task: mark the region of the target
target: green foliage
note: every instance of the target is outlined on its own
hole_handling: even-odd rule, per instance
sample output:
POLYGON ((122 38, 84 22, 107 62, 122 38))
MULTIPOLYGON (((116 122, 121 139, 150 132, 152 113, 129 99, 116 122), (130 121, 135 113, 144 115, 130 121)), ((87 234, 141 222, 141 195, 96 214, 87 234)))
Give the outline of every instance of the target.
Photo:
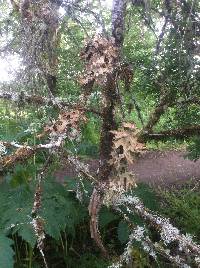
MULTIPOLYGON (((42 206, 40 210, 40 215, 44 220, 44 227, 46 235, 46 241, 53 252, 46 256, 53 264, 58 257, 71 267, 92 267, 101 268, 105 267, 106 262, 100 259, 95 252, 93 247, 91 248, 92 241, 88 232, 88 200, 87 196, 83 195, 83 200, 82 204, 76 200, 74 191, 76 191, 78 180, 74 178, 66 178, 64 186, 59 183, 55 182, 53 178, 47 178, 42 185, 42 206), (78 251, 80 255, 79 259, 75 261, 71 247, 75 247, 78 251), (86 252, 79 246, 85 243, 88 246, 86 252), (65 237, 61 244, 61 237, 65 237), (65 242, 67 246, 62 246, 65 242)), ((37 257, 35 246, 36 244, 36 239, 31 223, 31 212, 33 204, 33 200, 35 189, 35 181, 30 179, 33 175, 35 171, 21 166, 17 166, 13 175, 10 174, 6 181, 1 184, 0 191, 0 200, 1 204, 0 211, 0 228, 3 238, 6 234, 8 237, 17 236, 17 242, 21 236, 23 243, 27 243, 30 250, 29 256, 23 257, 24 253, 17 253, 21 263, 27 263, 26 259, 32 262, 32 250, 37 257)), ((129 228, 126 222, 122 220, 120 216, 107 208, 103 207, 100 212, 99 221, 101 233, 105 235, 105 240, 109 233, 110 240, 106 242, 112 252, 116 246, 117 251, 127 242, 129 234, 129 228)), ((136 194, 143 198, 146 205, 150 208, 155 207, 153 199, 153 193, 151 189, 145 185, 139 185, 133 194, 136 194)), ((91 185, 84 182, 84 192, 91 193, 91 185)), ((12 247, 8 252, 13 263, 12 256, 12 247)), ((138 222, 137 216, 133 216, 133 223, 138 222)), ((12 239, 4 238, 9 240, 11 245, 12 239)))
POLYGON ((200 157, 200 138, 197 136, 193 138, 187 147, 188 154, 187 155, 188 158, 195 161, 199 159, 200 157))
MULTIPOLYGON (((15 234, 16 234, 29 244, 33 248, 35 247, 36 239, 31 223, 31 212, 33 204, 33 200, 35 189, 35 180, 27 183, 30 173, 24 171, 23 175, 25 182, 20 178, 20 169, 19 166, 10 181, 10 185, 8 181, 1 184, 0 191, 0 200, 1 204, 0 211, 0 228, 1 232, 9 236, 15 234)), ((45 226, 44 224, 45 233, 57 241, 60 239, 61 232, 65 231, 72 240, 76 235, 76 227, 85 221, 88 216, 86 207, 81 205, 75 198, 73 193, 69 192, 67 188, 56 182, 52 179, 47 179, 43 185, 42 200, 42 207, 39 215, 44 219, 45 226)), ((11 252, 8 249, 8 255, 5 255, 8 259, 12 257, 11 252)), ((5 238, 5 243, 7 240, 6 249, 10 240, 5 238)), ((7 267, 12 267, 10 263, 7 267)), ((0 248, 1 246, 1 239, 0 241, 0 248)))
POLYGON ((170 218, 174 224, 174 225, 178 227, 186 233, 189 233, 195 236, 195 238, 199 243, 200 239, 200 228, 199 224, 200 218, 200 197, 199 192, 198 185, 190 184, 192 185, 187 185, 181 189, 172 189, 160 192, 161 204, 161 210, 160 208, 161 213, 170 218))
POLYGON ((157 195, 154 189, 147 184, 143 183, 139 183, 137 187, 136 188, 132 190, 132 194, 139 197, 143 202, 146 207, 154 211, 157 211, 159 208, 157 195))
POLYGON ((11 187, 15 188, 16 187, 24 184, 28 184, 28 183, 31 178, 35 173, 35 169, 34 165, 27 164, 26 168, 24 165, 17 164, 14 169, 12 174, 10 173, 7 174, 6 178, 7 182, 9 182, 11 187))
MULTIPOLYGON (((54 181, 54 179, 49 178, 43 183, 42 202, 42 207, 39 213, 43 219, 45 224, 46 242, 51 250, 51 252, 45 254, 52 265, 57 260, 64 260, 60 267, 65 267, 65 263, 69 267, 83 267, 100 268, 107 267, 108 263, 99 258, 93 247, 88 230, 88 213, 87 208, 89 199, 85 196, 82 204, 78 202, 73 191, 77 188, 78 180, 71 178, 67 178, 64 186, 54 181), (81 244, 86 244, 86 250, 82 250, 81 244), (80 255, 77 260, 76 254, 80 255)), ((31 172, 29 174, 25 169, 23 174, 25 181, 20 181, 20 167, 17 167, 13 176, 15 179, 19 178, 19 183, 10 184, 14 179, 8 180, 1 185, 0 192, 0 200, 1 204, 0 213, 0 225, 2 236, 0 240, 1 245, 1 239, 7 239, 7 244, 8 250, 4 257, 7 262, 7 267, 13 267, 13 256, 14 252, 12 248, 14 241, 9 238, 14 235, 23 239, 23 243, 27 243, 30 248, 34 249, 34 254, 36 261, 38 258, 35 247, 36 239, 30 221, 30 215, 33 203, 33 199, 35 188, 35 182, 30 180, 27 184, 27 176, 29 179, 31 172)), ((184 231, 195 235, 198 241, 200 240, 199 217, 200 202, 199 193, 186 190, 175 192, 167 191, 161 194, 164 199, 161 208, 156 193, 148 186, 144 184, 140 184, 133 190, 132 194, 140 197, 143 201, 145 206, 164 215, 173 219, 174 223, 184 231)), ((123 248, 128 239, 130 232, 129 226, 121 217, 107 208, 103 207, 100 212, 99 221, 102 237, 105 243, 111 252, 120 252, 123 248), (109 235, 109 241, 106 240, 109 235)), ((133 253, 133 260, 135 267, 158 267, 152 264, 146 254, 135 243, 133 253)), ((143 221, 137 215, 133 215, 130 218, 134 224, 144 225, 143 221)), ((24 253, 18 253, 21 259, 21 263, 26 263, 31 260, 32 254, 30 250, 29 257, 23 257, 24 253)), ((91 185, 84 183, 84 191, 91 192, 91 185)), ((31 261, 33 267, 37 264, 31 261)))
POLYGON ((109 223, 110 225, 110 223, 119 219, 119 216, 115 214, 113 214, 115 213, 111 211, 104 207, 103 207, 100 212, 99 217, 99 223, 101 228, 106 228, 109 223))
POLYGON ((75 230, 76 226, 84 222, 87 217, 87 208, 81 206, 79 202, 72 196, 74 195, 69 193, 62 185, 51 180, 44 183, 43 207, 42 208, 41 215, 45 221, 45 232, 52 237, 57 240, 60 238, 60 232, 65 230, 69 234, 74 237, 75 235, 75 230))
POLYGON ((5 101, 0 100, 0 140, 11 141, 17 141, 21 143, 25 142, 29 144, 34 144, 35 140, 35 134, 42 130, 43 126, 47 124, 48 117, 55 116, 55 118, 57 113, 54 109, 45 107, 37 107, 37 108, 30 106, 32 105, 21 104, 21 107, 20 107, 15 104, 5 101), (19 108, 23 108, 23 110, 21 109, 19 108))
POLYGON ((99 120, 97 120, 93 117, 92 116, 88 116, 89 118, 88 123, 83 126, 82 127, 81 133, 82 137, 80 142, 76 142, 76 143, 69 141, 66 144, 66 148, 72 152, 72 153, 77 154, 83 157, 86 156, 93 157, 97 157, 98 155, 99 149, 100 129, 99 124, 99 120))
POLYGON ((122 221, 120 221, 118 227, 117 231, 118 235, 118 238, 122 244, 126 243, 128 240, 128 239, 130 232, 129 227, 127 223, 128 222, 122 221))
POLYGON ((83 255, 77 262, 73 264, 73 268, 90 268, 88 267, 95 268, 103 268, 108 267, 109 263, 108 261, 104 260, 103 259, 96 256, 95 255, 86 253, 86 254, 83 255))
MULTIPOLYGON (((77 201, 73 200, 71 194, 61 185, 57 183, 52 180, 47 180, 43 186, 43 195, 42 206, 40 214, 44 218, 45 222, 45 232, 49 235, 55 239, 59 239, 60 232, 65 229, 72 235, 75 233, 74 229, 76 225, 83 221, 87 214, 87 210, 82 208, 77 201)), ((8 229, 12 225, 16 225, 12 229, 12 233, 15 233, 17 231, 25 238, 26 236, 30 240, 26 242, 32 242, 32 233, 29 222, 31 221, 30 215, 33 204, 33 199, 35 188, 35 183, 33 182, 28 185, 20 185, 15 188, 11 188, 7 183, 2 184, 0 190, 1 194, 0 199, 2 205, 0 209, 0 226, 2 230, 8 229), (25 225, 26 229, 23 229, 25 225)))
POLYGON ((82 130, 82 134, 85 140, 89 141, 92 144, 97 145, 99 144, 100 134, 99 120, 95 120, 95 118, 94 117, 90 117, 90 118, 89 122, 85 125, 84 126, 82 130))
POLYGON ((14 242, 10 239, 4 235, 0 234, 0 267, 3 268, 12 268, 14 263, 14 258, 13 260, 14 252, 11 246, 12 246, 14 242))

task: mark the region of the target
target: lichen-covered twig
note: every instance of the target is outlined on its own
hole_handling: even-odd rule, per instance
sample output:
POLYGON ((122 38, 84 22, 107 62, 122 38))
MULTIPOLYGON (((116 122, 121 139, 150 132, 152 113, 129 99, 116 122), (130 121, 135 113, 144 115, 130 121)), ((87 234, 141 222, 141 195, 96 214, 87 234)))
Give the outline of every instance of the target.
POLYGON ((12 147, 17 148, 17 150, 11 154, 9 155, 4 156, 0 158, 0 167, 1 169, 5 169, 11 167, 17 163, 20 162, 24 162, 30 158, 37 152, 44 149, 48 150, 55 149, 60 147, 65 137, 64 135, 60 135, 57 140, 51 142, 46 144, 41 144, 33 146, 22 145, 14 142, 5 142, 1 141, 0 143, 4 145, 6 147, 12 147))
MULTIPOLYGON (((121 196, 117 195, 113 198, 112 203, 113 208, 118 211, 120 206, 126 206, 127 212, 131 214, 134 213, 138 214, 143 220, 149 224, 156 230, 159 232, 161 240, 167 248, 170 244, 174 242, 178 245, 177 249, 181 256, 177 255, 176 262, 178 262, 178 258, 182 263, 181 259, 184 255, 185 262, 188 263, 185 257, 189 254, 191 259, 195 262, 198 268, 200 264, 200 245, 196 244, 192 239, 191 236, 187 235, 181 234, 180 230, 179 230, 170 223, 169 220, 156 214, 150 210, 146 208, 139 198, 135 196, 131 196, 127 194, 122 194, 121 196)), ((154 247, 162 251, 162 248, 159 248, 159 244, 154 247)), ((168 254, 172 262, 173 258, 170 257, 172 255, 168 254)))
POLYGON ((31 217, 32 217, 31 223, 37 239, 37 246, 39 250, 44 262, 45 268, 48 268, 47 262, 44 253, 44 241, 45 237, 44 228, 44 221, 40 215, 39 214, 40 210, 42 206, 42 185, 41 185, 43 178, 44 180, 45 173, 47 170, 48 166, 50 162, 50 157, 48 157, 48 158, 42 169, 38 174, 37 177, 37 182, 34 197, 34 201, 31 213, 31 217))

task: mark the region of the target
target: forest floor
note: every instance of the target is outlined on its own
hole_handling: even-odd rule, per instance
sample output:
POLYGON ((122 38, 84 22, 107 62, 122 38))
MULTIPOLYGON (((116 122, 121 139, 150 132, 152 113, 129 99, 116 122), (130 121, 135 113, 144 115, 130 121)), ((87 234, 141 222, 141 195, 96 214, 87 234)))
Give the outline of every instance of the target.
MULTIPOLYGON (((186 151, 178 151, 170 150, 168 151, 149 151, 143 152, 140 156, 134 163, 129 166, 130 171, 132 171, 135 175, 137 182, 141 182, 148 183, 155 186, 162 185, 166 185, 181 184, 188 181, 193 180, 200 179, 200 160, 195 162, 190 160, 186 158, 186 151)), ((72 178, 77 176, 75 169, 72 166, 68 165, 62 168, 55 173, 57 180, 61 182, 64 181, 64 178, 68 177, 72 178)), ((97 174, 98 164, 98 159, 90 159, 83 161, 88 164, 90 170, 93 174, 97 174)))

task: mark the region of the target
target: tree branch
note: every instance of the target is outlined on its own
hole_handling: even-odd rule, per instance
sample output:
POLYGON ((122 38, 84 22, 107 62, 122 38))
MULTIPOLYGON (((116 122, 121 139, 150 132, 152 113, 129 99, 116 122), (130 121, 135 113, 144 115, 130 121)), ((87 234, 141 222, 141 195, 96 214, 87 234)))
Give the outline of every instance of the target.
POLYGON ((195 126, 191 126, 184 128, 175 129, 171 130, 167 130, 156 133, 144 133, 139 135, 139 140, 147 141, 148 140, 163 140, 167 138, 172 138, 183 139, 191 136, 198 135, 200 134, 200 125, 193 125, 195 126))
POLYGON ((140 141, 144 141, 150 139, 155 139, 160 140, 164 139, 168 137, 181 138, 187 137, 193 135, 199 134, 199 127, 195 125, 196 126, 192 126, 182 129, 172 130, 168 130, 157 133, 153 133, 153 127, 159 122, 160 118, 165 112, 168 108, 174 106, 178 106, 194 104, 200 105, 200 99, 197 97, 193 97, 189 99, 181 101, 176 101, 176 98, 172 99, 171 93, 167 93, 161 97, 160 101, 153 111, 150 115, 148 121, 145 125, 142 130, 138 136, 138 140, 140 141))
POLYGON ((23 102, 27 104, 39 105, 43 106, 42 105, 52 106, 58 108, 65 108, 81 110, 86 112, 90 112, 95 114, 99 116, 102 116, 101 112, 96 110, 92 108, 90 108, 79 106, 79 104, 75 104, 70 103, 66 100, 61 98, 50 98, 44 97, 37 95, 30 95, 23 93, 25 92, 17 93, 4 92, 0 90, 0 99, 9 100, 10 100, 16 103, 20 103, 23 102))
POLYGON ((2 157, 0 160, 0 170, 1 170, 12 167, 14 165, 19 162, 23 162, 27 160, 33 156, 34 154, 40 150, 48 150, 55 149, 59 148, 62 144, 63 140, 64 140, 65 136, 61 135, 56 141, 49 143, 45 144, 41 144, 33 146, 31 146, 21 145, 14 142, 5 142, 1 141, 0 143, 4 145, 4 146, 9 148, 13 147, 18 149, 13 153, 7 156, 2 157))
POLYGON ((160 119, 160 117, 164 114, 166 110, 172 102, 171 95, 170 93, 167 93, 162 96, 161 97, 160 101, 151 114, 148 121, 145 125, 142 131, 142 133, 144 132, 148 132, 148 133, 152 132, 153 127, 157 124, 160 119))
POLYGON ((127 2, 126 0, 113 0, 112 15, 112 35, 115 39, 116 44, 120 47, 123 43, 124 37, 125 17, 125 13, 127 2))
POLYGON ((189 98, 181 101, 177 101, 177 106, 184 106, 190 104, 188 105, 193 104, 200 105, 200 98, 196 97, 191 97, 193 98, 189 98))

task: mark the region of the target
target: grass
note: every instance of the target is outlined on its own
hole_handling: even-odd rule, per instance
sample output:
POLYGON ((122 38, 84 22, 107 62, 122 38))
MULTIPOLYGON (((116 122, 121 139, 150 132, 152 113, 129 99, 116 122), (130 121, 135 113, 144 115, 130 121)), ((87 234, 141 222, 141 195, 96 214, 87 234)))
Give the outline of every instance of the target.
POLYGON ((189 141, 183 140, 171 139, 166 140, 168 141, 159 141, 151 140, 153 141, 148 141, 146 145, 148 150, 161 150, 159 151, 168 150, 186 150, 187 146, 188 148, 189 141))
POLYGON ((185 184, 178 187, 172 187, 168 189, 163 189, 156 192, 159 198, 160 208, 160 213, 166 217, 170 218, 173 224, 179 228, 179 229, 185 233, 188 233, 192 235, 199 244, 200 242, 200 224, 199 226, 200 218, 200 187, 199 182, 189 182, 185 184))

